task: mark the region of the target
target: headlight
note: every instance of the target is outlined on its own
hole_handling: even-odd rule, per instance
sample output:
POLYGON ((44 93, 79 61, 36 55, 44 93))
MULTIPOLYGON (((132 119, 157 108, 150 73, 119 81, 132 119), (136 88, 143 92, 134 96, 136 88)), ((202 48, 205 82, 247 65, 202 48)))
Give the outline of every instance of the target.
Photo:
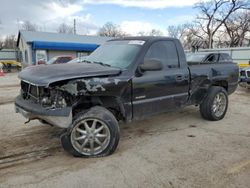
POLYGON ((57 102, 56 107, 61 108, 63 108, 67 106, 65 99, 63 97, 59 97, 57 102))
POLYGON ((48 97, 43 97, 41 101, 41 104, 44 106, 51 106, 52 104, 51 99, 48 97))
POLYGON ((45 96, 43 96, 41 100, 40 99, 42 106, 44 106, 45 107, 54 109, 59 108, 63 108, 67 106, 67 104, 62 92, 61 92, 57 90, 50 90, 49 93, 49 95, 45 96))

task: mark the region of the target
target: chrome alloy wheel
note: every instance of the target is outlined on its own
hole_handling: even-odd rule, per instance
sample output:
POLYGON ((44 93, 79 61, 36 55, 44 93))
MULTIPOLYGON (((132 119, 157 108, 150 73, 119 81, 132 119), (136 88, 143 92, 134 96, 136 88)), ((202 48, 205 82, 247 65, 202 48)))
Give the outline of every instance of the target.
POLYGON ((226 109, 227 104, 227 100, 225 94, 221 92, 217 94, 214 99, 212 107, 212 110, 215 116, 218 117, 222 116, 226 109))
POLYGON ((109 128, 106 123, 98 119, 90 118, 86 118, 88 119, 84 119, 77 124, 73 129, 71 133, 71 137, 70 137, 72 145, 78 152, 84 155, 96 155, 100 153, 106 149, 109 144, 110 140, 110 132, 109 128))

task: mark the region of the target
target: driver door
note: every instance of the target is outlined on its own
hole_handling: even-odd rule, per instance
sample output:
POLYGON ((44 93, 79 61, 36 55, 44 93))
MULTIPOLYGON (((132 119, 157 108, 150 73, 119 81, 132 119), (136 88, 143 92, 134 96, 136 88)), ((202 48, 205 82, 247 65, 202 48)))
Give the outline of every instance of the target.
POLYGON ((174 110, 182 105, 187 101, 188 97, 189 77, 189 73, 187 68, 180 68, 179 63, 178 55, 174 41, 169 40, 167 41, 159 41, 152 44, 148 50, 144 58, 144 62, 147 59, 156 59, 160 61, 163 65, 163 69, 156 71, 147 71, 143 72, 141 76, 135 77, 133 79, 133 91, 132 95, 133 105, 133 115, 135 119, 140 119, 148 115, 163 112, 174 110))

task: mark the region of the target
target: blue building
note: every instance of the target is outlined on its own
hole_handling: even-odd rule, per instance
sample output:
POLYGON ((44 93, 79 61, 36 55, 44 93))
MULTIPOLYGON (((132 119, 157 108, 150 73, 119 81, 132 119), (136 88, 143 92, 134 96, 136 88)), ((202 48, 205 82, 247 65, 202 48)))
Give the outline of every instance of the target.
POLYGON ((19 31, 17 43, 17 47, 19 48, 21 56, 21 62, 25 65, 36 65, 39 60, 43 60, 47 61, 52 58, 56 56, 63 55, 70 55, 74 57, 77 57, 89 55, 93 51, 102 44, 108 40, 113 39, 109 37, 93 36, 89 36, 69 34, 55 33, 43 32, 23 31, 19 31))

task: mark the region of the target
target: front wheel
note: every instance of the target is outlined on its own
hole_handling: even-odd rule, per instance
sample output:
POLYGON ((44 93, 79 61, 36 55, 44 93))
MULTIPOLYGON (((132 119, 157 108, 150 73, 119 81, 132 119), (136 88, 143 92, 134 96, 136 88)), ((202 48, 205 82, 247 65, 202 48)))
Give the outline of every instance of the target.
POLYGON ((118 123, 116 119, 112 113, 106 109, 102 107, 97 106, 92 108, 88 111, 83 113, 78 114, 74 120, 70 129, 66 133, 61 136, 61 142, 64 149, 69 152, 75 156, 80 157, 95 157, 106 156, 112 154, 115 150, 118 144, 120 136, 120 132, 118 123))
POLYGON ((208 91, 208 95, 207 96, 201 104, 200 106, 200 110, 201 116, 205 119, 213 121, 217 121, 223 119, 227 111, 228 105, 228 96, 226 91, 224 88, 216 86, 212 86, 208 91))

